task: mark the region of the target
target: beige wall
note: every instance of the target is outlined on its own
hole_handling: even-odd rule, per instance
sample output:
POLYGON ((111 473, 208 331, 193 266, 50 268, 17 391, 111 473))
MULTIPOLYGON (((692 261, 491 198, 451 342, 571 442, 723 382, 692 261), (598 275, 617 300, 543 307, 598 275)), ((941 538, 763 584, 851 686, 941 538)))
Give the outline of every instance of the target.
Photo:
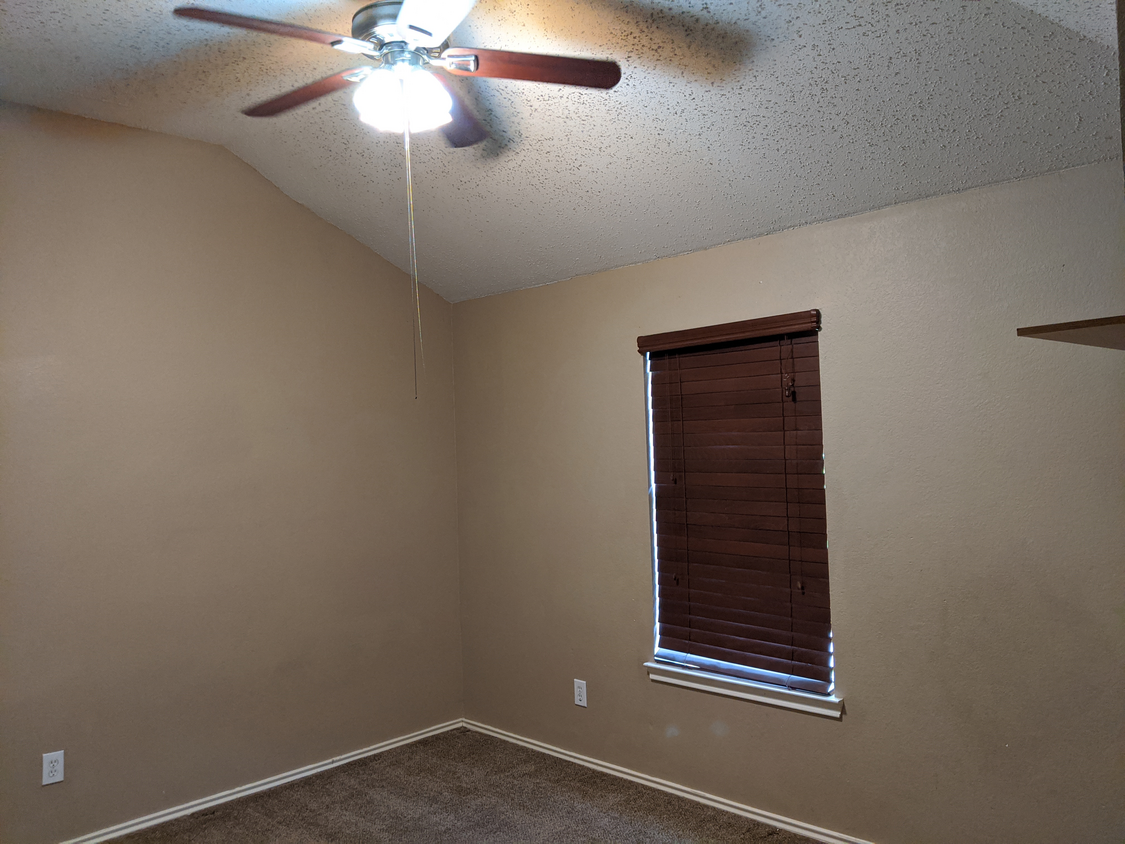
POLYGON ((423 301, 428 363, 418 402, 413 399, 409 287, 402 273, 286 196, 234 156, 215 146, 54 114, 6 106, 0 113, 0 670, 0 841, 16 843, 57 841, 357 749, 461 715, 461 693, 450 306, 429 293, 423 301), (41 753, 66 750, 66 781, 39 786, 41 753))
POLYGON ((889 844, 940 842, 1120 842, 1125 833, 1125 524, 1122 447, 1125 436, 1125 352, 1017 338, 1016 327, 1125 312, 1121 165, 1110 163, 898 207, 676 258, 454 306, 466 717, 809 823, 889 844), (635 336, 816 307, 824 311, 821 343, 829 537, 838 685, 847 707, 842 722, 652 683, 640 665, 651 652, 650 554, 642 367, 635 336), (589 709, 572 705, 572 678, 588 681, 589 709))
POLYGON ((1125 833, 1125 485, 1125 353, 1015 337, 1016 326, 1125 312, 1121 169, 1113 163, 899 207, 678 258, 453 306, 426 294, 427 368, 418 402, 412 398, 408 288, 402 273, 289 199, 226 151, 196 142, 7 106, 0 127, 0 841, 33 844, 74 836, 461 716, 879 843, 1119 841, 1125 833), (832 583, 843 722, 652 684, 640 668, 652 645, 644 413, 636 335, 813 307, 823 309, 822 357, 832 583), (66 782, 39 787, 40 754, 67 750, 66 782), (573 677, 589 682, 590 709, 571 704, 573 677), (451 359, 457 357, 456 433, 451 359))

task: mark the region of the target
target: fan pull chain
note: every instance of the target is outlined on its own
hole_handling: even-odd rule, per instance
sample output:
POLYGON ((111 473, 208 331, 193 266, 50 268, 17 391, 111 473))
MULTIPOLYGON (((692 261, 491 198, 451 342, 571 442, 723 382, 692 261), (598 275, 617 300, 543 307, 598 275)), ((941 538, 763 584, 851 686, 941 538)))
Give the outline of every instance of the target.
POLYGON ((404 145, 407 179, 408 233, 412 303, 414 312, 413 320, 417 341, 416 346, 412 336, 412 346, 413 350, 415 399, 418 399, 418 355, 421 350, 423 369, 425 365, 421 328, 420 302, 417 266, 411 160, 409 112, 405 82, 405 78, 400 78, 400 90, 402 95, 404 130, 404 145))

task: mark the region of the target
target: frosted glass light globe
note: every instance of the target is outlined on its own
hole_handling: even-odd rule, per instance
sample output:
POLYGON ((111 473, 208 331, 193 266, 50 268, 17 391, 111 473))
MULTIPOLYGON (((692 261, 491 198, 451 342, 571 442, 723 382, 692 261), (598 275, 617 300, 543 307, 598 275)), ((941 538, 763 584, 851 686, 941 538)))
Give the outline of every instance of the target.
POLYGON ((414 133, 436 128, 451 122, 452 99, 446 90, 431 73, 405 64, 391 68, 381 68, 370 74, 357 88, 353 101, 361 120, 381 131, 400 133, 404 131, 403 119, 404 115, 402 98, 404 86, 409 114, 410 131, 414 133))

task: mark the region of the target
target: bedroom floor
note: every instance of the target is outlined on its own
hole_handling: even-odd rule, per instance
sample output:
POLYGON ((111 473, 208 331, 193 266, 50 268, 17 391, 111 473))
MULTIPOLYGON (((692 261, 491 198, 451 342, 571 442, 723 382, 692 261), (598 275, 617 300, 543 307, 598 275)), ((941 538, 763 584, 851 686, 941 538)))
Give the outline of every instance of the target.
POLYGON ((443 842, 732 842, 774 844, 807 844, 810 839, 464 728, 423 739, 292 783, 116 839, 117 844, 228 844, 232 843, 309 844, 316 842, 443 842))

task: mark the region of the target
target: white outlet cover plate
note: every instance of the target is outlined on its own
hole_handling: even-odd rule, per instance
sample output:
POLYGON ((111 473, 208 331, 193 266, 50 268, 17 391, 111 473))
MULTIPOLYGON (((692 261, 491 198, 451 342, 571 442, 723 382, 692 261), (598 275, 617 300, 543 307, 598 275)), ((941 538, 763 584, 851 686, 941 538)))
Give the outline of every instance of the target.
POLYGON ((64 750, 43 754, 42 785, 46 785, 61 782, 64 778, 64 750))
POLYGON ((582 707, 587 707, 587 699, 586 682, 583 680, 574 679, 574 694, 575 704, 582 707))

